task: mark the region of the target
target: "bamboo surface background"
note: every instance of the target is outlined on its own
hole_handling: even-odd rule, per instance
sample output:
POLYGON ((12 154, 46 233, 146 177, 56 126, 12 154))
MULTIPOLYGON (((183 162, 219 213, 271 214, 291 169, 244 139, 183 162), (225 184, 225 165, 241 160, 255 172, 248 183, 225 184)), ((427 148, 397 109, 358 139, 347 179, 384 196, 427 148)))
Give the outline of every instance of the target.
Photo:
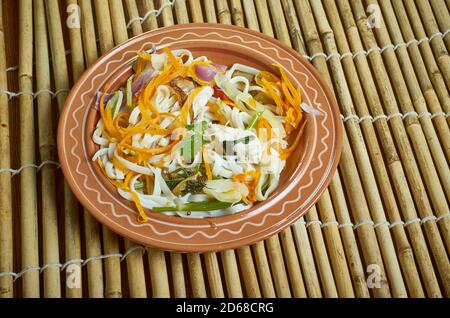
POLYGON ((443 0, 96 0, 2 0, 0 7, 0 297, 450 297, 450 168, 450 55, 450 1, 443 0), (86 68, 102 54, 130 37, 159 27, 192 22, 213 22, 243 26, 275 37, 309 59, 333 88, 341 111, 345 128, 341 163, 328 189, 313 208, 295 224, 263 242, 219 253, 193 254, 170 253, 140 246, 115 234, 94 220, 76 201, 58 169, 55 144, 58 113, 62 108, 69 89, 86 68), (67 28, 67 22, 73 12, 81 15, 80 28, 67 28), (368 22, 374 23, 378 11, 383 19, 379 28, 370 28, 368 22), (71 280, 79 268, 81 281, 71 280))

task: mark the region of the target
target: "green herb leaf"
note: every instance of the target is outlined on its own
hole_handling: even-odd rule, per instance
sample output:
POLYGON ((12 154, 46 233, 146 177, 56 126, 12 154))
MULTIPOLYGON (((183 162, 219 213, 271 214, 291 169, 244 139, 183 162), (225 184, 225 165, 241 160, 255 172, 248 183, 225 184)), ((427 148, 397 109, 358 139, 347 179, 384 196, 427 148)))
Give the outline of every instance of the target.
POLYGON ((194 202, 183 204, 178 205, 180 206, 174 207, 156 207, 152 208, 152 212, 161 212, 192 211, 211 211, 223 209, 228 208, 233 204, 231 203, 216 201, 207 201, 205 202, 194 202))

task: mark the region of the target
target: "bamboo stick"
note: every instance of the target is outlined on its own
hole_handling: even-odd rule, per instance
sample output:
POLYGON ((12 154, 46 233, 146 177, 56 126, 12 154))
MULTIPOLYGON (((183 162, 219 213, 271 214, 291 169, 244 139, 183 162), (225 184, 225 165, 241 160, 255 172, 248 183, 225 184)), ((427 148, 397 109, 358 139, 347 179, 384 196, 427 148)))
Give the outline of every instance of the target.
POLYGON ((303 216, 298 222, 293 225, 293 234, 296 244, 304 279, 308 297, 313 298, 318 298, 322 297, 322 293, 319 279, 315 264, 310 242, 306 228, 304 222, 303 216))
POLYGON ((138 8, 136 2, 136 0, 125 0, 125 4, 126 6, 129 19, 129 21, 133 21, 131 24, 131 31, 133 35, 137 35, 142 33, 143 31, 142 26, 139 20, 135 19, 139 17, 139 13, 138 8))
MULTIPOLYGON (((48 264, 59 264, 59 250, 57 222, 56 191, 55 178, 56 180, 56 172, 54 166, 45 166, 41 171, 41 191, 42 213, 43 263, 48 264)), ((46 23, 44 0, 34 1, 34 25, 36 32, 35 44, 36 66, 36 86, 37 90, 50 90, 50 75, 48 43, 46 23)), ((37 97, 38 117, 39 153, 41 162, 49 160, 54 161, 55 143, 55 138, 53 132, 51 98, 51 94, 41 94, 37 97)), ((57 267, 48 267, 44 273, 44 297, 49 298, 61 298, 60 273, 60 269, 57 267)))
POLYGON ((95 31, 93 13, 92 5, 90 0, 79 0, 80 9, 81 13, 81 25, 83 44, 85 59, 86 67, 94 63, 98 56, 97 49, 97 44, 95 38, 95 31))
POLYGON ((128 39, 128 33, 125 20, 125 15, 122 2, 121 1, 109 0, 109 5, 110 15, 111 21, 112 31, 114 42, 113 44, 109 43, 107 45, 109 50, 112 46, 120 44, 128 39))
MULTIPOLYGON (((94 20, 93 18, 91 1, 87 0, 79 0, 82 18, 81 20, 83 43, 86 67, 94 62, 97 58, 97 46, 95 38, 94 20)), ((90 214, 85 208, 83 213, 85 240, 86 258, 99 256, 102 252, 100 227, 98 223, 90 214)), ((88 295, 92 298, 100 298, 104 297, 103 267, 101 260, 94 260, 87 263, 88 285, 88 295)), ((66 223, 73 219, 66 215, 66 223)), ((73 220, 78 219, 74 217, 73 220)))
POLYGON ((193 297, 198 298, 205 298, 207 297, 204 278, 200 256, 198 253, 187 253, 187 259, 191 285, 193 297))
MULTIPOLYGON (((427 68, 431 80, 444 110, 445 113, 450 112, 450 98, 443 74, 441 72, 438 64, 434 57, 433 51, 429 42, 424 41, 419 47, 421 53, 427 68)), ((424 29, 418 12, 414 5, 398 1, 394 1, 393 4, 396 15, 403 18, 399 18, 398 20, 401 24, 403 29, 402 31, 404 35, 408 32, 410 37, 424 38, 425 38, 426 34, 424 29)), ((450 124, 450 118, 448 118, 446 122, 450 124)))
POLYGON ((289 32, 284 16, 283 9, 279 0, 268 0, 270 10, 270 14, 274 17, 278 17, 273 20, 273 24, 276 36, 276 38, 285 44, 291 46, 291 42, 289 32))
MULTIPOLYGON (((430 63, 423 59, 417 44, 412 44, 408 46, 408 51, 418 80, 427 104, 428 109, 433 113, 439 113, 446 109, 450 109, 450 99, 438 67, 432 57, 430 63), (444 94, 439 94, 438 89, 434 90, 432 80, 436 77, 432 75, 431 80, 427 70, 428 65, 430 69, 430 74, 440 73, 439 80, 434 80, 436 88, 440 86, 444 86, 444 94)), ((404 40, 410 43, 414 38, 414 34, 410 25, 408 19, 403 3, 397 1, 393 3, 382 1, 381 3, 383 10, 390 10, 399 18, 395 20, 391 19, 386 19, 387 27, 391 29, 400 27, 404 40)), ((444 116, 438 116, 433 119, 443 149, 447 156, 447 160, 450 160, 450 156, 449 152, 450 146, 449 128, 444 116)), ((400 36, 392 36, 394 43, 398 44, 400 40, 400 36)), ((433 55, 428 44, 428 55, 433 55)), ((423 44, 422 48, 426 48, 423 44)))
MULTIPOLYGON (((99 223, 94 219, 87 210, 84 210, 84 224, 86 251, 86 257, 89 258, 98 256, 102 255, 101 238, 101 231, 99 223)), ((90 298, 104 298, 104 276, 103 271, 102 260, 96 259, 91 261, 87 263, 88 281, 88 294, 90 298)))
POLYGON ((243 7, 245 15, 245 18, 247 22, 247 26, 248 28, 256 31, 260 31, 259 24, 254 1, 247 1, 243 0, 243 7))
POLYGON ((182 257, 183 256, 179 253, 173 253, 173 251, 170 255, 171 270, 174 292, 174 297, 177 298, 186 298, 186 291, 184 271, 182 257))
POLYGON ((235 298, 242 298, 243 296, 239 275, 239 271, 237 265, 236 258, 234 250, 228 250, 221 252, 221 257, 224 271, 224 275, 226 284, 227 292, 228 297, 235 298))
MULTIPOLYGON (((400 148, 400 154, 405 164, 408 179, 413 189, 417 189, 416 201, 420 200, 420 203, 426 203, 424 209, 418 209, 422 213, 422 217, 433 215, 426 195, 426 191, 421 179, 417 165, 410 145, 408 141, 403 122, 398 118, 390 121, 394 134, 401 142, 397 143, 400 148)), ((424 224, 425 230, 433 237, 432 248, 440 275, 444 282, 449 282, 444 284, 445 290, 450 293, 450 264, 445 257, 446 253, 444 244, 439 236, 439 231, 435 222, 428 222, 424 224)), ((369 54, 369 59, 373 66, 374 71, 374 75, 378 83, 386 83, 380 90, 381 96, 385 98, 386 102, 384 104, 388 113, 398 112, 398 106, 396 102, 392 86, 388 84, 389 80, 386 71, 383 66, 380 53, 369 54)), ((358 22, 358 28, 361 32, 363 41, 368 48, 374 47, 376 43, 371 30, 367 30, 367 25, 363 26, 361 21, 366 20, 364 9, 360 3, 351 2, 356 17, 358 22)), ((428 176, 427 172, 432 172, 431 163, 427 164, 418 156, 425 156, 425 149, 420 148, 421 144, 415 144, 416 140, 420 138, 419 132, 408 130, 411 135, 412 142, 416 149, 416 154, 421 164, 421 170, 429 188, 433 190, 435 187, 430 180, 432 176, 428 176), (424 172, 423 169, 430 169, 424 172)), ((446 213, 442 211, 448 211, 448 206, 444 198, 440 198, 439 193, 430 193, 431 199, 437 214, 446 213)), ((395 88, 398 87, 396 82, 395 88)), ((419 202, 415 203, 419 206, 419 202)))
POLYGON ((282 3, 286 18, 291 37, 292 42, 292 46, 295 50, 300 51, 306 47, 302 37, 300 28, 295 9, 294 4, 292 0, 282 0, 282 3))
POLYGON ((217 23, 217 18, 214 5, 214 0, 204 0, 204 5, 205 11, 206 21, 210 23, 217 23))
POLYGON ((114 41, 111 22, 111 17, 109 5, 108 0, 98 0, 94 2, 95 8, 95 16, 97 27, 98 36, 99 42, 100 53, 102 54, 106 52, 111 49, 114 45, 114 41))
MULTIPOLYGON (((112 1, 109 3, 115 8, 110 11, 110 6, 107 0, 99 0, 95 2, 95 10, 96 14, 97 30, 99 38, 99 45, 101 54, 103 54, 110 50, 114 45, 114 37, 113 28, 117 31, 115 34, 123 33, 123 26, 117 21, 122 14, 118 13, 117 7, 118 2, 112 1), (113 16, 109 13, 113 11, 113 16)), ((105 283, 105 297, 112 298, 122 297, 120 262, 119 257, 110 257, 105 260, 105 272, 106 276, 105 283)), ((119 254, 119 247, 118 236, 105 226, 102 224, 102 236, 104 253, 109 254, 119 254)))
MULTIPOLYGON (((34 267, 39 265, 38 229, 37 218, 36 172, 33 168, 22 171, 20 182, 21 204, 20 222, 21 234, 21 252, 22 268, 34 267)), ((32 0, 20 0, 19 6, 19 90, 30 93, 33 89, 33 15, 32 0)), ((35 163, 35 152, 34 139, 35 135, 33 98, 31 94, 20 95, 19 101, 20 113, 20 162, 21 166, 35 163)), ((23 297, 28 298, 34 298, 39 297, 40 293, 39 288, 39 271, 30 271, 22 276, 22 289, 23 297)))
POLYGON ((180 0, 182 1, 176 1, 175 4, 175 9, 177 24, 184 24, 189 23, 189 18, 187 14, 187 10, 186 1, 184 0, 180 0))
MULTIPOLYGON (((372 158, 374 170, 388 215, 391 222, 399 222, 401 220, 394 196, 391 190, 391 186, 378 143, 377 138, 371 122, 363 122, 361 126, 369 152, 372 158)), ((393 230, 393 236, 398 250, 400 264, 404 270, 407 285, 412 296, 417 297, 423 296, 423 292, 420 285, 419 277, 415 268, 414 259, 405 233, 403 227, 395 227, 393 230)), ((364 98, 364 94, 357 76, 355 66, 352 59, 344 59, 343 64, 350 90, 353 96, 354 103, 360 116, 368 116, 369 112, 364 98)), ((348 52, 349 48, 346 41, 344 30, 337 12, 336 4, 325 2, 325 8, 327 9, 328 17, 334 31, 336 43, 341 52, 348 52)))
MULTIPOLYGON (((144 31, 149 31, 158 28, 156 16, 154 14, 150 16, 149 16, 142 24, 144 31)), ((155 8, 153 0, 143 0, 142 4, 143 10, 143 14, 140 16, 144 17, 144 15, 148 12, 155 10, 155 8)))
POLYGON ((232 24, 231 18, 231 14, 228 5, 227 0, 216 0, 217 9, 217 13, 218 17, 220 23, 225 24, 232 24))
POLYGON ((245 296, 249 298, 261 298, 261 293, 258 282, 255 266, 254 264, 250 247, 246 246, 237 249, 237 252, 239 261, 239 265, 242 273, 242 277, 244 281, 245 291, 245 296))
POLYGON ((245 27, 245 19, 243 10, 241 2, 241 0, 231 0, 230 3, 232 19, 233 19, 233 24, 238 26, 245 27))
POLYGON ((263 297, 270 298, 274 298, 276 295, 270 269, 267 258, 265 249, 264 242, 259 242, 252 246, 252 251, 254 256, 260 284, 263 297))
POLYGON ((336 223, 336 219, 334 215, 329 212, 334 210, 329 192, 326 191, 321 195, 325 198, 318 201, 318 210, 323 224, 331 224, 324 227, 323 231, 325 238, 327 249, 334 273, 335 273, 335 282, 340 297, 352 298, 356 296, 354 293, 349 269, 346 262, 344 248, 339 235, 339 231, 337 225, 332 223, 336 223))
POLYGON ((288 228, 281 232, 280 235, 282 245, 284 253, 284 258, 285 260, 291 287, 293 297, 298 298, 306 298, 307 295, 306 292, 297 254, 296 252, 295 245, 291 230, 292 229, 288 228))
POLYGON ((163 251, 152 248, 147 248, 148 254, 150 273, 151 280, 152 284, 152 294, 154 298, 166 298, 170 297, 170 291, 169 287, 167 269, 166 264, 165 255, 163 251))
MULTIPOLYGON (((424 117, 420 119, 423 130, 423 134, 418 136, 422 138, 422 144, 425 138, 428 142, 443 188, 439 184, 438 177, 431 168, 430 175, 426 173, 423 174, 434 206, 438 216, 445 214, 449 209, 446 198, 450 198, 450 168, 439 144, 437 136, 430 118, 424 117), (425 177, 429 176, 428 183, 425 177)), ((411 64, 408 53, 405 48, 401 48, 396 51, 404 73, 404 78, 407 83, 409 91, 416 107, 416 112, 423 112, 427 111, 424 97, 420 92, 420 87, 411 64)), ((416 156, 422 167, 430 166, 431 155, 418 144, 421 138, 413 139, 417 136, 415 134, 412 138, 415 148, 424 152, 424 158, 416 156), (422 165, 420 160, 424 161, 422 165)), ((450 220, 444 218, 439 224, 447 246, 447 250, 450 251, 450 220)), ((390 43, 386 30, 376 30, 381 42, 381 37, 384 37, 383 45, 389 45, 390 43)), ((396 72, 401 67, 393 61, 393 67, 390 72, 396 72)), ((393 52, 389 50, 386 55, 386 59, 389 58, 394 59, 393 52)), ((396 34, 400 36, 400 31, 398 28, 391 34, 396 34)), ((389 15, 386 18, 393 22, 389 15)), ((396 85, 398 91, 401 87, 396 85)), ((390 5, 384 1, 384 5, 390 5)), ((385 16, 390 13, 389 12, 385 12, 385 16)), ((389 11, 393 12, 391 6, 389 11)), ((445 137, 450 138, 450 130, 449 135, 445 137)), ((404 90, 397 94, 404 93, 404 90)))
MULTIPOLYGON (((77 259, 81 259, 81 250, 79 220, 78 205, 67 183, 64 181, 63 185, 64 193, 64 213, 65 235, 65 248, 66 260, 77 259)), ((48 23, 50 36, 50 42, 53 61, 53 71, 55 79, 56 89, 63 92, 69 88, 69 82, 65 56, 64 43, 62 37, 61 21, 57 18, 53 19, 49 19, 48 23)), ((84 65, 80 35, 79 30, 75 29, 70 29, 70 38, 72 50, 72 55, 73 74, 74 78, 78 78, 84 69, 84 65)), ((82 286, 72 286, 66 285, 66 297, 82 297, 82 286)), ((47 1, 47 17, 54 15, 59 16, 59 10, 57 2, 53 1, 47 1)), ((57 96, 58 108, 61 112, 67 93, 63 93, 57 96)), ((66 278, 70 278, 71 272, 66 272, 66 278)), ((77 4, 76 1, 68 1, 68 4, 77 4)))
MULTIPOLYGON (((402 169, 400 160, 395 150, 394 142, 390 133, 389 127, 385 121, 377 121, 375 124, 386 157, 389 170, 394 181, 395 188, 399 195, 400 205, 405 216, 405 219, 410 220, 417 217, 413 201, 411 195, 404 189, 408 189, 406 178, 402 169)), ((426 249, 419 224, 411 224, 407 228, 411 235, 414 249, 418 256, 422 259, 421 263, 425 265, 421 270, 422 275, 429 276, 426 280, 426 287, 431 295, 439 296, 440 292, 436 285, 436 279, 433 271, 429 271, 426 265, 428 263, 427 258, 427 253, 423 251, 426 249)), ((372 79, 367 77, 371 73, 366 59, 358 56, 355 60, 360 77, 365 79, 361 81, 373 116, 383 114, 379 97, 375 84, 372 79)), ((356 32, 356 25, 351 15, 351 10, 347 2, 342 1, 338 3, 340 11, 350 14, 349 18, 341 19, 348 33, 348 39, 352 50, 356 51, 362 48, 362 44, 356 32)), ((326 6, 327 9, 332 6, 326 6)))
MULTIPOLYGON (((170 26, 174 24, 174 21, 171 7, 170 6, 166 6, 162 11, 162 19, 164 26, 170 26)), ((160 3, 161 6, 165 5, 170 2, 168 1, 170 0, 161 0, 160 3)))
POLYGON ((277 297, 282 298, 287 298, 291 297, 291 293, 284 263, 279 240, 277 235, 275 235, 265 240, 267 251, 269 256, 269 260, 272 274, 274 281, 277 297))
POLYGON ((314 255, 316 260, 319 273, 319 276, 325 297, 330 298, 337 298, 338 296, 337 287, 336 287, 331 266, 326 250, 325 244, 319 224, 317 223, 318 219, 317 210, 315 206, 305 215, 306 221, 311 223, 307 229, 312 243, 314 255))
POLYGON ((205 253, 204 256, 205 265, 208 278, 209 287, 210 293, 212 298, 224 298, 224 293, 221 276, 216 253, 205 253))
MULTIPOLYGON (((431 0, 430 3, 433 10, 434 15, 439 25, 441 32, 444 32, 450 29, 450 14, 448 10, 444 1, 442 0, 431 0)), ((443 39, 447 47, 447 50, 450 50, 450 37, 446 37, 443 39)))
POLYGON ((195 23, 204 22, 202 9, 201 2, 199 1, 193 0, 189 0, 189 3, 192 20, 195 23))
POLYGON ((129 288, 129 297, 134 298, 147 298, 146 282, 144 269, 143 258, 143 250, 139 248, 139 246, 133 242, 127 239, 124 239, 124 245, 126 251, 134 250, 126 256, 127 272, 127 276, 129 288))
MULTIPOLYGON (((450 90, 450 57, 446 47, 442 38, 440 37, 436 37, 431 41, 431 46, 433 50, 438 64, 444 77, 447 86, 450 90)), ((413 2, 410 0, 405 1, 405 3, 410 10, 414 10, 412 6, 416 6, 420 14, 423 25, 424 26, 428 36, 439 32, 438 26, 433 14, 432 10, 428 1, 419 1, 413 2)))
POLYGON ((271 20, 271 17, 270 17, 268 5, 266 0, 255 0, 257 11, 258 17, 260 24, 260 26, 262 33, 266 34, 272 37, 274 37, 271 20))
MULTIPOLYGON (((13 272, 13 235, 12 208, 11 173, 4 172, 0 174, 0 202, 0 272, 13 272)), ((0 95, 0 169, 9 169, 11 165, 10 152, 10 135, 9 108, 8 97, 3 91, 0 95)), ((5 33, 3 15, 3 4, 1 1, 0 6, 0 90, 7 90, 8 88, 6 69, 6 60, 5 33)), ((0 298, 12 298, 14 293, 13 284, 13 276, 4 276, 0 278, 0 298)))

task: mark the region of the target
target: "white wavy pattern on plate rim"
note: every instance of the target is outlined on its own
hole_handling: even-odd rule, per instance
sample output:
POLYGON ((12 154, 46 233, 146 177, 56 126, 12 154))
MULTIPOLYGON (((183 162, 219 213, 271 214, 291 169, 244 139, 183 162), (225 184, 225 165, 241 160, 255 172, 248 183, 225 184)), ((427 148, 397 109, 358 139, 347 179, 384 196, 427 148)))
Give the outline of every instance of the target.
MULTIPOLYGON (((176 234, 184 239, 188 239, 200 234, 206 238, 214 238, 225 232, 235 235, 241 233, 245 227, 250 226, 259 227, 265 223, 268 217, 278 216, 284 213, 287 205, 297 202, 300 199, 302 190, 310 186, 313 181, 312 174, 323 166, 322 156, 328 149, 328 145, 324 142, 330 134, 329 130, 324 124, 328 115, 321 107, 322 105, 317 101, 318 95, 318 91, 309 84, 310 78, 308 75, 296 69, 293 63, 290 59, 281 57, 278 50, 272 47, 266 47, 256 40, 245 40, 239 35, 224 36, 216 32, 211 32, 203 35, 191 32, 188 32, 177 38, 169 36, 160 39, 159 44, 168 40, 180 40, 189 35, 192 35, 203 38, 211 35, 215 35, 223 39, 229 40, 235 38, 239 39, 243 43, 249 44, 253 43, 262 49, 274 51, 279 60, 287 61, 291 65, 291 69, 297 74, 301 75, 306 78, 305 86, 312 90, 314 93, 313 101, 317 106, 325 115, 321 123, 322 127, 328 132, 320 141, 326 148, 319 153, 319 158, 320 165, 311 170, 309 176, 309 183, 298 188, 297 195, 295 199, 283 202, 280 212, 276 213, 269 213, 265 214, 260 222, 256 223, 248 221, 244 223, 238 230, 232 230, 225 228, 221 229, 212 235, 209 235, 200 230, 196 231, 190 235, 185 235, 176 230, 170 230, 166 232, 159 232, 151 223, 140 224, 136 224, 129 215, 125 215, 117 214, 114 204, 101 200, 101 194, 97 189, 87 186, 87 180, 90 177, 79 170, 82 159, 73 150, 78 147, 78 142, 73 133, 79 126, 79 121, 75 118, 75 114, 84 107, 84 98, 94 87, 96 78, 105 75, 108 71, 111 64, 123 61, 127 55, 133 52, 124 52, 120 58, 108 62, 103 73, 97 75, 92 78, 89 90, 83 93, 80 98, 82 102, 80 106, 76 111, 72 112, 72 117, 75 121, 76 125, 71 129, 69 134, 75 142, 71 150, 71 154, 79 160, 76 166, 76 172, 84 178, 83 184, 85 188, 96 193, 97 202, 103 205, 109 205, 112 213, 115 217, 120 218, 124 217, 128 220, 129 224, 135 227, 149 227, 157 234, 163 236, 172 234, 176 234)), ((149 43, 145 43, 141 47, 142 50, 149 43)))

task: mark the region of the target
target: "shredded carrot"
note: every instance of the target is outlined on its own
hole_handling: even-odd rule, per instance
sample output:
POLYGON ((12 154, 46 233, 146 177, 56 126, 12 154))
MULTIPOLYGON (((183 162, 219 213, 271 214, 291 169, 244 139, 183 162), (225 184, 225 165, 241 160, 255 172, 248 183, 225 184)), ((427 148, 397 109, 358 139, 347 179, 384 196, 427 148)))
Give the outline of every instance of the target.
POLYGON ((262 82, 263 86, 266 90, 270 96, 274 101, 281 116, 282 115, 284 114, 284 109, 283 102, 280 97, 276 92, 274 87, 273 84, 269 83, 265 78, 262 78, 262 82))
POLYGON ((212 171, 209 160, 207 159, 206 154, 206 149, 205 144, 202 149, 203 160, 205 165, 205 168, 208 180, 212 180, 212 171))
POLYGON ((125 112, 121 112, 117 114, 113 121, 113 125, 117 132, 122 135, 123 133, 124 127, 121 127, 120 124, 121 120, 125 120, 127 122, 129 117, 129 113, 125 112))
POLYGON ((171 65, 172 65, 177 69, 182 67, 182 65, 179 61, 177 57, 175 57, 171 51, 167 46, 165 49, 164 47, 164 51, 168 57, 170 61, 171 65))
POLYGON ((143 208, 139 198, 136 192, 132 191, 131 190, 130 194, 135 204, 139 214, 138 219, 139 222, 143 223, 147 221, 148 219, 148 217, 143 208))
POLYGON ((136 175, 134 173, 130 171, 131 172, 128 172, 126 176, 124 181, 124 185, 126 188, 130 189, 130 183, 131 179, 136 175))
POLYGON ((287 134, 290 134, 294 128, 296 128, 295 123, 296 125, 296 117, 294 116, 294 112, 293 108, 289 108, 286 115, 285 119, 286 121, 285 125, 285 129, 287 134))
POLYGON ((183 123, 185 126, 188 122, 187 120, 189 112, 192 107, 193 102, 195 98, 198 94, 203 88, 204 87, 197 87, 192 91, 186 100, 180 112, 180 116, 183 123))
POLYGON ((299 90, 295 88, 287 76, 281 65, 278 64, 274 65, 278 68, 282 77, 282 81, 286 84, 287 87, 290 92, 290 94, 293 98, 294 100, 292 106, 297 107, 299 107, 301 103, 301 95, 299 90))

